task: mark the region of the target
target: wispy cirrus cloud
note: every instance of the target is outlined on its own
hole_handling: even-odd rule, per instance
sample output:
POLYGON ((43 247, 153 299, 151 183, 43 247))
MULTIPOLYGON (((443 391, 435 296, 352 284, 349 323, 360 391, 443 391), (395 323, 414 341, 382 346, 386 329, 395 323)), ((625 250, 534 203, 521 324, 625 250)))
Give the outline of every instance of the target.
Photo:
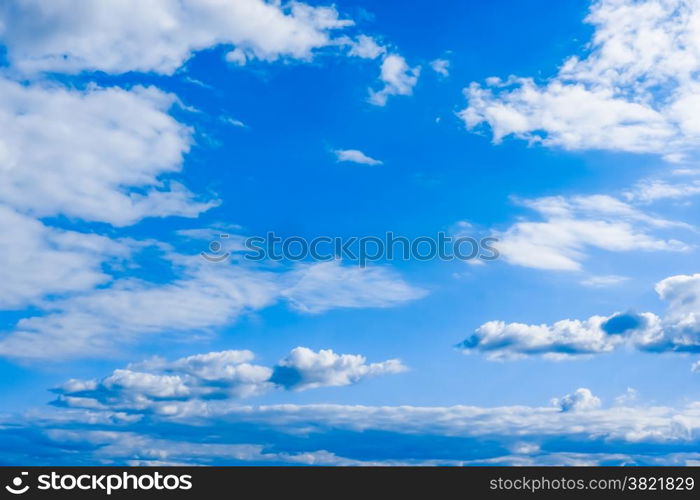
POLYGON ((495 245, 505 260, 511 264, 534 268, 561 271, 580 271, 589 251, 593 249, 599 249, 611 252, 643 251, 648 252, 686 252, 691 246, 677 239, 659 236, 657 233, 675 228, 688 230, 693 227, 683 222, 669 220, 645 212, 633 205, 608 195, 589 195, 585 196, 555 196, 515 201, 519 204, 536 212, 541 220, 522 219, 504 230, 492 232, 498 241, 495 245))
POLYGON ((17 309, 42 303, 46 295, 59 296, 89 290, 109 282, 112 278, 104 269, 105 264, 122 262, 130 257, 131 249, 129 244, 92 233, 74 231, 50 227, 40 221, 0 204, 0 252, 3 256, 3 262, 0 266, 0 309, 17 309))
POLYGON ((338 261, 303 264, 288 270, 267 270, 247 267, 238 263, 210 263, 198 257, 170 255, 182 269, 177 279, 164 283, 155 283, 133 278, 116 280, 108 287, 92 290, 43 304, 44 314, 21 318, 14 327, 0 338, 0 356, 12 358, 57 360, 80 357, 113 355, 117 347, 130 345, 145 337, 157 335, 200 334, 212 335, 216 329, 232 324, 244 314, 270 306, 284 300, 295 310, 310 314, 316 314, 335 308, 353 308, 392 307, 424 297, 427 291, 410 285, 389 268, 344 266, 338 261))

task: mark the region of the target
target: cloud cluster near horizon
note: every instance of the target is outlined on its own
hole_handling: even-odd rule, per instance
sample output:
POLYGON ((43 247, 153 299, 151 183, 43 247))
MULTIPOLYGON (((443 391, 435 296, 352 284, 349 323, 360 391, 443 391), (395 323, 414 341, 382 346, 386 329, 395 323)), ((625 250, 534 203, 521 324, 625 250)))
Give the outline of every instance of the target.
MULTIPOLYGON (((107 465, 227 464, 256 463, 354 465, 621 465, 691 464, 698 460, 697 445, 700 439, 700 408, 696 402, 681 408, 641 405, 617 398, 613 405, 606 405, 587 388, 580 388, 543 406, 511 406, 489 407, 467 406, 426 407, 412 406, 357 406, 327 404, 246 406, 230 399, 196 399, 187 404, 183 392, 193 386, 173 384, 154 384, 152 379, 107 378, 100 382, 71 381, 61 390, 71 392, 84 391, 102 399, 95 404, 25 415, 22 422, 5 417, 0 422, 0 434, 6 444, 0 454, 0 463, 23 462, 31 448, 35 464, 96 463, 107 465), (159 398, 180 398, 178 412, 153 412, 151 405, 142 403, 159 398), (368 436, 383 436, 382 446, 378 448, 368 436), (142 396, 140 408, 133 403, 136 396, 142 396), (413 450, 409 459, 405 454, 406 446, 413 450)), ((189 357, 159 365, 175 373, 194 377, 199 385, 229 379, 236 370, 219 371, 223 366, 240 366, 249 359, 243 351, 189 357)))

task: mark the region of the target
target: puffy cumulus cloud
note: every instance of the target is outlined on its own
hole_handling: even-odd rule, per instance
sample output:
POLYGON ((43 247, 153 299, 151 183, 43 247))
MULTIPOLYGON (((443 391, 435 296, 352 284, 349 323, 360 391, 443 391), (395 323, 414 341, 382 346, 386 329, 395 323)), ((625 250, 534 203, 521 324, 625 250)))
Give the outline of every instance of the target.
POLYGON ((130 250, 128 245, 94 234, 52 228, 33 218, 20 214, 6 206, 0 204, 0 253, 3 257, 0 267, 0 309, 10 309, 40 303, 45 295, 57 295, 88 290, 97 285, 108 282, 111 278, 102 270, 102 265, 109 261, 128 257, 130 250))
POLYGON ((660 298, 668 303, 667 310, 663 320, 665 333, 663 338, 651 346, 654 349, 687 352, 700 352, 700 273, 691 275, 680 275, 669 277, 657 283, 655 289, 660 298))
POLYGON ((131 369, 171 371, 180 372, 205 380, 215 380, 230 377, 235 371, 235 367, 253 360, 255 356, 250 350, 229 350, 193 355, 173 361, 169 361, 156 357, 140 363, 130 365, 131 369))
POLYGON ((509 359, 542 354, 552 357, 562 357, 611 351, 614 347, 614 338, 610 338, 599 326, 605 321, 605 317, 595 316, 585 321, 571 320, 563 320, 550 325, 531 325, 520 323, 506 323, 502 321, 490 321, 482 325, 469 337, 457 346, 466 352, 477 351, 486 353, 489 359, 509 359))
POLYGON ((661 319, 653 313, 616 313, 609 316, 593 316, 584 321, 567 319, 550 324, 531 325, 520 323, 508 323, 501 321, 490 321, 477 328, 474 333, 457 346, 466 353, 482 352, 491 360, 507 360, 540 355, 550 359, 568 359, 577 356, 599 354, 610 352, 619 347, 630 346, 645 350, 654 350, 663 342, 664 332, 661 319))
POLYGON ((420 75, 420 67, 411 68, 402 56, 395 54, 389 54, 383 59, 380 72, 380 80, 383 86, 379 91, 370 90, 370 103, 380 106, 385 106, 389 96, 398 95, 402 95, 406 96, 411 95, 420 75))
POLYGON ((556 398, 551 401, 556 406, 557 406, 564 412, 579 411, 594 410, 600 408, 601 404, 601 401, 598 397, 594 396, 590 390, 586 388, 580 388, 575 391, 560 398, 556 398))
POLYGON ((695 149, 700 131, 698 117, 698 71, 700 67, 700 11, 697 2, 685 0, 598 0, 593 3, 586 21, 594 26, 594 33, 586 57, 572 56, 564 62, 556 75, 547 81, 540 83, 531 78, 510 77, 506 80, 488 78, 485 87, 473 82, 465 91, 469 106, 459 113, 469 129, 484 123, 490 125, 495 143, 510 135, 530 141, 572 150, 597 149, 674 154, 667 159, 679 158, 686 150, 695 149))
POLYGON ((367 364, 365 357, 360 355, 342 354, 337 354, 330 350, 321 350, 317 353, 305 347, 297 347, 291 351, 287 357, 279 362, 275 367, 271 381, 288 389, 297 390, 303 390, 326 386, 341 386, 353 384, 366 377, 387 374, 399 373, 407 369, 399 360, 394 359, 378 363, 367 364))
POLYGON ((520 220, 504 230, 494 232, 493 236, 499 240, 495 245, 505 260, 511 264, 540 269, 564 271, 580 271, 589 250, 598 249, 613 252, 646 251, 687 251, 690 247, 677 239, 658 236, 658 231, 667 231, 674 228, 691 228, 682 222, 670 221, 647 214, 635 206, 608 195, 589 195, 585 196, 556 196, 517 201, 522 205, 536 212, 542 220, 520 220))
POLYGON ((0 186, 0 201, 38 217, 61 214, 91 221, 102 221, 121 226, 131 224, 144 217, 175 215, 193 217, 212 206, 214 202, 198 202, 186 188, 177 182, 162 180, 161 175, 177 173, 182 168, 183 156, 190 148, 190 129, 175 120, 167 112, 175 101, 175 97, 152 87, 135 87, 131 89, 90 87, 83 91, 39 84, 27 86, 0 78, 0 163, 4 180, 0 186))
POLYGON ((631 312, 617 313, 607 316, 594 316, 584 321, 566 319, 552 324, 530 325, 519 323, 506 323, 502 321, 491 321, 482 325, 470 336, 457 346, 465 352, 483 352, 491 359, 511 359, 525 356, 540 355, 553 358, 564 358, 580 355, 605 353, 624 346, 650 352, 677 352, 696 353, 700 351, 700 274, 672 276, 657 283, 655 289, 660 299, 667 303, 666 312, 660 317, 650 312, 640 313, 631 312))
POLYGON ((226 59, 241 65, 252 58, 271 61, 284 57, 306 60, 312 58, 314 50, 334 44, 333 32, 352 25, 352 21, 340 19, 334 7, 318 7, 295 1, 285 3, 262 0, 160 0, 145 2, 134 0, 106 0, 98 4, 89 0, 58 0, 48 3, 37 0, 21 0, 0 6, 0 39, 7 48, 8 57, 14 67, 25 72, 47 71, 69 73, 98 70, 113 73, 135 71, 171 74, 185 62, 194 52, 222 44, 233 46, 226 59))
POLYGON ((512 79, 507 82, 496 81, 492 82, 493 87, 484 88, 474 82, 464 91, 470 106, 458 113, 470 130, 485 122, 491 126, 494 142, 499 143, 505 137, 511 135, 533 142, 540 142, 548 146, 558 146, 573 150, 588 149, 607 149, 637 152, 666 151, 674 136, 674 131, 660 113, 641 104, 617 99, 611 90, 587 90, 582 84, 567 84, 555 81, 542 88, 531 79, 512 79))
POLYGON ((195 406, 199 402, 228 400, 256 396, 277 388, 292 390, 303 390, 322 387, 350 385, 372 376, 398 373, 406 369, 399 360, 394 359, 378 363, 368 364, 362 355, 337 354, 330 350, 313 351, 303 347, 297 347, 285 358, 272 368, 251 363, 253 352, 233 350, 194 355, 172 361, 156 358, 115 370, 108 376, 100 380, 87 380, 71 379, 54 390, 59 396, 54 405, 76 408, 175 415, 195 406))
POLYGON ((12 330, 0 337, 0 356, 12 358, 57 360, 79 357, 112 355, 117 348, 137 341, 145 336, 195 333, 211 335, 216 328, 232 324, 243 314, 265 308, 282 300, 296 310, 314 315, 334 308, 390 307, 422 297, 426 292, 410 285, 394 273, 384 268, 342 266, 338 261, 304 265, 292 270, 268 271, 232 263, 211 263, 200 259, 172 255, 176 268, 183 267, 180 276, 168 283, 154 283, 132 278, 115 280, 109 287, 93 290, 43 304, 45 314, 21 318, 12 330))
POLYGON ((263 393, 274 387, 269 381, 272 372, 270 368, 248 363, 253 354, 245 351, 223 351, 183 358, 170 363, 160 360, 139 364, 123 369, 114 370, 112 374, 100 380, 70 380, 55 390, 59 395, 55 405, 77 408, 110 409, 115 411, 173 413, 172 401, 185 402, 198 399, 213 398, 223 399, 249 397, 263 393))
POLYGON ((381 165, 383 162, 370 157, 358 150, 351 149, 349 150, 335 150, 334 152, 338 161, 341 162, 349 162, 370 165, 381 165))
MULTIPOLYGON (((158 404, 173 406, 171 411, 133 410, 117 411, 113 409, 56 407, 50 412, 36 410, 21 417, 0 416, 0 437, 4 443, 0 458, 14 464, 30 450, 36 462, 65 465, 95 462, 116 464, 197 463, 221 464, 241 460, 266 460, 253 443, 276 443, 261 453, 279 455, 273 461, 305 463, 330 463, 344 456, 365 463, 443 465, 490 464, 532 465, 545 464, 607 465, 638 464, 657 465, 688 464, 700 457, 695 450, 700 442, 700 405, 694 402, 678 408, 630 402, 606 407, 587 389, 580 389, 548 406, 514 406, 484 407, 464 405, 441 407, 313 404, 307 405, 290 404, 250 406, 231 399, 201 398, 194 404, 177 398, 182 389, 178 383, 164 383, 158 388, 145 380, 127 386, 148 393, 147 400, 156 401, 160 395, 173 400, 159 400, 158 404), (376 446, 376 433, 384 435, 381 448, 376 446)), ((182 376, 179 371, 161 374, 182 376)), ((248 359, 243 355, 234 360, 248 359)))

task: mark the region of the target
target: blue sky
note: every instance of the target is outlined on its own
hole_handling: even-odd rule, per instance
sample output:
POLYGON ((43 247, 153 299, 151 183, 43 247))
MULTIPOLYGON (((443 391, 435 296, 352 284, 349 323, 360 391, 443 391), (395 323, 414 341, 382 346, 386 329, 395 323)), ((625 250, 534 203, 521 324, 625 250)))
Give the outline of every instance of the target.
POLYGON ((697 162, 700 52, 699 8, 686 0, 531 2, 372 2, 161 1, 156 3, 20 0, 0 6, 0 128, 1 187, 0 338, 0 464, 690 464, 699 459, 700 395, 695 367, 700 346, 700 276, 696 272, 700 178, 697 162), (411 238, 438 233, 497 237, 500 259, 484 263, 383 260, 362 268, 351 262, 247 262, 238 254, 222 263, 207 262, 198 255, 221 233, 231 234, 229 246, 248 236, 381 236, 388 231, 411 238))

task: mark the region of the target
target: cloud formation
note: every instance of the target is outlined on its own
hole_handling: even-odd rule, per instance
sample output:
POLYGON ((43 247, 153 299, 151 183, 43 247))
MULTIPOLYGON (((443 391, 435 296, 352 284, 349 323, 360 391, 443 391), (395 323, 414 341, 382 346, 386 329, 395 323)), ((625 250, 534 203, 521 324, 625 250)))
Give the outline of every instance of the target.
POLYGON ((402 95, 406 96, 411 95, 420 75, 420 67, 415 67, 411 68, 403 57, 397 54, 389 54, 383 60, 380 72, 380 80, 383 86, 379 91, 370 90, 370 102, 378 106, 385 106, 389 96, 398 95, 402 95))
POLYGON ((190 150, 191 130, 171 117, 167 112, 176 101, 176 97, 153 87, 135 87, 131 89, 89 87, 83 92, 46 84, 26 85, 0 78, 0 161, 4 170, 4 181, 0 186, 0 201, 33 216, 64 215, 90 221, 106 222, 118 226, 130 225, 145 217, 161 217, 173 215, 195 217, 218 203, 214 201, 199 201, 181 184, 165 176, 181 172, 184 155, 190 150))
POLYGON ((334 152, 338 161, 341 162, 349 162, 370 165, 381 165, 383 162, 370 157, 361 151, 353 149, 347 150, 335 150, 334 152))
POLYGON ((260 0, 212 1, 184 0, 160 0, 146 3, 135 0, 106 0, 97 4, 89 0, 58 0, 49 4, 38 0, 22 0, 4 4, 0 9, 0 39, 6 46, 11 64, 22 72, 44 71, 70 73, 85 71, 104 71, 110 73, 123 73, 131 71, 152 72, 169 75, 183 65, 195 52, 220 45, 232 46, 226 58, 235 64, 243 64, 252 59, 272 61, 285 57, 303 60, 312 59, 315 50, 334 44, 333 32, 351 26, 354 22, 340 18, 334 7, 315 7, 302 2, 279 3, 260 0))
POLYGON ((531 325, 520 323, 508 323, 501 321, 491 321, 482 325, 470 336, 457 346, 466 353, 482 352, 490 359, 503 360, 539 355, 554 359, 565 359, 583 355, 602 354, 625 346, 648 352, 700 353, 700 274, 671 276, 657 283, 655 289, 660 299, 667 303, 666 313, 661 318, 652 312, 637 313, 632 311, 615 313, 607 316, 593 316, 584 321, 567 319, 550 324, 531 325))
POLYGON ((303 390, 327 386, 341 386, 353 384, 369 376, 374 376, 382 374, 399 373, 407 369, 399 360, 394 359, 378 363, 367 364, 365 356, 346 354, 337 355, 331 350, 322 350, 316 352, 304 347, 297 347, 292 350, 288 356, 276 365, 270 381, 287 389, 294 390, 303 390))
POLYGON ((511 264, 534 268, 561 271, 580 271, 583 263, 590 249, 600 249, 612 252, 645 251, 650 252, 663 251, 676 252, 687 251, 690 247, 677 239, 659 237, 655 233, 675 228, 691 228, 686 223, 668 220, 645 213, 638 208, 609 195, 590 195, 586 196, 555 196, 517 201, 523 206, 536 212, 542 220, 521 220, 502 231, 495 231, 492 235, 499 240, 495 245, 505 260, 511 264))
POLYGON ((3 257, 3 263, 0 267, 0 309, 13 309, 41 303, 43 297, 50 294, 55 296, 88 290, 110 280, 110 276, 104 272, 103 265, 128 258, 131 250, 127 244, 94 234, 52 228, 35 219, 19 213, 0 203, 0 253, 3 257))
POLYGON ((440 75, 445 77, 449 76, 450 61, 446 59, 436 59, 431 61, 430 65, 433 70, 440 75))
POLYGON ((233 324, 241 315, 270 306, 282 300, 287 302, 292 309, 309 314, 316 314, 335 308, 391 307, 423 297, 427 291, 411 286, 391 270, 381 267, 342 266, 338 261, 305 264, 289 270, 273 271, 246 267, 238 263, 211 263, 199 258, 171 255, 170 259, 183 270, 178 278, 167 283, 154 283, 134 278, 117 279, 107 288, 96 289, 44 304, 44 314, 22 318, 12 330, 0 338, 0 356, 12 358, 58 360, 78 357, 111 355, 116 348, 134 343, 144 336, 187 334, 212 334, 215 328, 233 324))
POLYGON ((85 380, 71 379, 54 390, 60 395, 54 404, 65 407, 173 415, 184 411, 198 402, 232 400, 260 395, 278 388, 299 391, 317 388, 355 384, 366 378, 386 374, 396 374, 406 369, 398 359, 369 364, 363 355, 337 354, 330 350, 313 351, 304 347, 297 347, 273 367, 251 364, 254 356, 250 351, 230 350, 194 355, 172 361, 156 358, 121 369, 100 380, 85 380))
POLYGON ((700 126, 698 119, 698 71, 700 67, 700 10, 697 3, 684 0, 598 0, 593 3, 585 20, 594 27, 594 34, 585 57, 572 56, 564 62, 555 76, 542 82, 532 79, 512 76, 505 80, 495 77, 487 79, 485 86, 473 82, 464 92, 469 106, 459 113, 468 128, 473 129, 484 123, 490 126, 495 143, 510 135, 532 142, 572 150, 596 149, 671 155, 668 159, 675 161, 686 152, 696 148, 700 126))
POLYGON ((559 406, 563 412, 582 411, 593 410, 598 409, 601 405, 601 401, 598 397, 594 396, 590 390, 586 388, 580 388, 575 391, 560 398, 553 399, 552 402, 555 406, 559 406))
MULTIPOLYGON (((194 402, 182 401, 182 392, 231 374, 219 372, 221 367, 238 366, 250 359, 244 350, 212 354, 223 363, 194 384, 141 377, 139 381, 125 377, 100 381, 72 381, 59 391, 92 394, 115 407, 124 403, 128 411, 91 406, 77 400, 75 408, 67 408, 66 400, 52 412, 33 412, 20 418, 6 415, 0 418, 0 436, 5 444, 0 452, 0 462, 17 463, 27 459, 29 449, 36 464, 72 465, 89 463, 147 465, 186 464, 285 463, 373 465, 625 465, 691 464, 700 457, 696 450, 700 439, 700 405, 694 401, 682 407, 652 406, 626 399, 608 407, 586 387, 541 406, 512 406, 484 407, 464 405, 442 407, 398 406, 375 406, 320 404, 243 405, 233 399, 201 398, 194 402), (172 411, 153 411, 153 405, 170 406, 172 411), (406 447, 412 449, 411 458, 404 458, 406 447), (371 436, 383 436, 380 447, 371 436), (135 409, 134 401, 149 402, 135 409), (140 393, 144 399, 133 399, 140 393)), ((167 365, 171 375, 189 381, 192 360, 184 358, 178 367, 167 365)), ((195 360, 195 373, 215 362, 206 355, 195 360)))

